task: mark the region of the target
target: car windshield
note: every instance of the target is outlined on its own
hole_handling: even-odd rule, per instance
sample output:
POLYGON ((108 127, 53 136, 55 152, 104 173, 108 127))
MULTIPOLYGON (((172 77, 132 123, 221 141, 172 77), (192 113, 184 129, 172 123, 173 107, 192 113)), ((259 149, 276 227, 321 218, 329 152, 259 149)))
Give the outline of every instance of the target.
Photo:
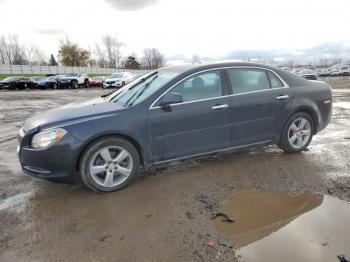
POLYGON ((107 77, 107 79, 122 78, 123 76, 124 75, 120 73, 117 73, 113 74, 107 77))
POLYGON ((52 76, 45 78, 45 80, 55 80, 56 78, 56 76, 52 76))
POLYGON ((123 88, 115 92, 108 97, 109 101, 116 103, 124 107, 129 107, 137 104, 143 101, 179 74, 180 73, 174 71, 170 72, 165 70, 164 71, 160 70, 161 71, 154 71, 142 78, 139 78, 133 82, 123 88))
POLYGON ((103 77, 101 76, 96 76, 91 78, 93 80, 103 80, 103 77))
POLYGON ((78 76, 78 73, 68 73, 66 76, 70 77, 71 76, 78 76))
POLYGON ((6 78, 2 81, 14 81, 18 79, 18 77, 9 77, 7 78, 6 78))

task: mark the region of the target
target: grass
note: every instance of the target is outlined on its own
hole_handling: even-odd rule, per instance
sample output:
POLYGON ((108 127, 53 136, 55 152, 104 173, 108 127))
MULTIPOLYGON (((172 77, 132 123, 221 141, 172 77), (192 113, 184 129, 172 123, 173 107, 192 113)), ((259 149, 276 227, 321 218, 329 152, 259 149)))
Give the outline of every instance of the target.
MULTIPOLYGON (((0 80, 4 79, 8 77, 15 76, 30 77, 43 76, 43 77, 46 75, 40 74, 0 74, 0 80)), ((88 74, 89 77, 100 76, 107 76, 111 74, 88 74)))

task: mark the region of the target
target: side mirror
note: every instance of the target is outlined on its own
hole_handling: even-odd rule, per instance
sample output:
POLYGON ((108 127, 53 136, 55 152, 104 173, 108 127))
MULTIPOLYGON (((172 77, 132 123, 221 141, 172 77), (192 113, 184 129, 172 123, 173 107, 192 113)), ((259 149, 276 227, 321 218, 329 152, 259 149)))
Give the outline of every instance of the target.
POLYGON ((169 105, 183 102, 183 99, 181 94, 177 93, 172 93, 170 92, 165 94, 160 101, 159 106, 163 107, 165 106, 169 106, 169 105))

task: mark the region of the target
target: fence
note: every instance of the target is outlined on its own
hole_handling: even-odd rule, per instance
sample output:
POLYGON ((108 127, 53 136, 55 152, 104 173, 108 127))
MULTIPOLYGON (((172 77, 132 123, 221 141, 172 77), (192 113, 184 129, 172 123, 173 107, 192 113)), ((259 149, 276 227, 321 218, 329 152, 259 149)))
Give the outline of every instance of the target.
POLYGON ((117 72, 127 71, 135 73, 142 74, 149 72, 149 70, 137 70, 121 69, 109 68, 87 67, 76 67, 54 66, 41 66, 19 65, 0 65, 0 74, 14 74, 12 75, 21 74, 29 75, 31 74, 35 75, 36 74, 63 74, 81 72, 79 73, 94 74, 109 74, 117 72))

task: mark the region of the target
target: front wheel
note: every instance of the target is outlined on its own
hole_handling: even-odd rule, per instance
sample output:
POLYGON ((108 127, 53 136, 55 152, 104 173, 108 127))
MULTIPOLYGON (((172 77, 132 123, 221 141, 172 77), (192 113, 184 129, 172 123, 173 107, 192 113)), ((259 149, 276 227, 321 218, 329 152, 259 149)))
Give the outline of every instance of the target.
POLYGON ((85 80, 84 85, 85 88, 89 88, 90 86, 90 84, 88 80, 85 80))
POLYGON ((139 156, 137 151, 133 145, 124 139, 118 138, 104 138, 95 142, 85 150, 80 162, 80 175, 85 185, 95 191, 102 192, 110 192, 119 190, 127 186, 137 175, 137 171, 139 163, 139 156))
POLYGON ((79 87, 79 85, 77 81, 72 81, 72 85, 71 83, 73 89, 78 89, 79 87))
POLYGON ((295 153, 303 151, 307 148, 311 141, 313 136, 314 130, 314 124, 312 118, 306 113, 301 112, 293 115, 289 118, 284 127, 282 133, 278 146, 286 152, 291 153, 295 153))

